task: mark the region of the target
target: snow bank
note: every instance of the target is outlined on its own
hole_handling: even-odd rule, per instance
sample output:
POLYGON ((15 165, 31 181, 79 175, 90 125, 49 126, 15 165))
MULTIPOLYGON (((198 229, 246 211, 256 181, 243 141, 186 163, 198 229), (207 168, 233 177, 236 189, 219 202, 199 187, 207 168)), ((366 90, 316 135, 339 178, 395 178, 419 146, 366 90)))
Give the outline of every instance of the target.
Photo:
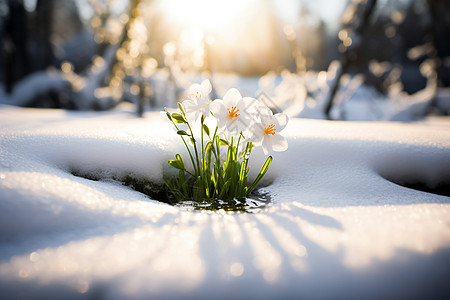
POLYGON ((24 106, 30 105, 39 97, 44 97, 51 93, 58 93, 67 92, 71 89, 70 83, 57 71, 51 70, 49 71, 43 71, 35 72, 21 80, 15 85, 11 94, 7 94, 3 85, 0 84, 0 105, 5 104, 24 106))
MULTIPOLYGON (((446 99, 448 99, 448 90, 437 87, 437 79, 428 61, 421 66, 421 72, 427 79, 427 84, 425 88, 411 95, 404 92, 400 81, 391 84, 386 95, 380 94, 375 88, 364 83, 364 76, 360 74, 355 75, 345 74, 340 78, 339 87, 333 101, 329 117, 334 120, 361 121, 398 121, 407 122, 422 119, 430 113, 430 109, 434 107, 443 113, 447 111, 446 99)), ((292 117, 319 119, 328 119, 325 114, 330 88, 334 86, 341 67, 339 61, 333 61, 327 71, 316 72, 310 71, 301 74, 293 73, 287 70, 282 71, 279 75, 272 72, 267 73, 259 79, 259 88, 263 93, 265 101, 272 108, 276 108, 292 117)))
MULTIPOLYGON (((292 119, 284 131, 290 145, 287 152, 275 154, 263 188, 272 195, 272 205, 258 213, 212 213, 190 212, 158 202, 110 179, 128 175, 148 178, 157 182, 165 171, 166 162, 176 151, 183 153, 181 142, 159 113, 147 113, 142 120, 122 111, 103 113, 70 113, 58 110, 22 109, 4 106, 0 110, 0 287, 2 298, 137 299, 218 299, 355 298, 419 298, 450 295, 448 284, 450 253, 450 198, 400 186, 394 182, 417 180, 428 186, 450 185, 450 123, 447 119, 411 124, 338 122, 292 119), (96 181, 72 175, 73 168, 103 179, 96 181)), ((251 163, 258 168, 265 159, 261 151, 256 151, 251 163)))

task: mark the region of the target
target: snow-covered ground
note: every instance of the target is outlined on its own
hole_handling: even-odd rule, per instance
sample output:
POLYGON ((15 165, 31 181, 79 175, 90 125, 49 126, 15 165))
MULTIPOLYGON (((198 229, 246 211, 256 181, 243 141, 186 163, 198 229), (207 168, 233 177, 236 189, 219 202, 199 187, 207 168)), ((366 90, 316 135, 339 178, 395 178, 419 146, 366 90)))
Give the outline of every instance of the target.
MULTIPOLYGON (((143 119, 137 119, 124 108, 104 113, 27 109, 2 105, 0 109, 0 291, 2 299, 317 299, 403 299, 450 297, 450 197, 406 188, 394 182, 419 182, 429 186, 450 185, 450 121, 442 118, 416 123, 374 123, 292 119, 284 131, 290 145, 287 152, 276 154, 266 179, 264 190, 270 193, 273 202, 267 209, 255 213, 192 212, 161 203, 112 180, 127 175, 138 178, 144 177, 158 183, 175 151, 183 152, 181 143, 169 124, 156 112, 147 113, 143 119), (94 174, 104 180, 94 181, 72 175, 74 169, 85 174, 94 174)), ((255 151, 252 163, 257 169, 264 160, 262 152, 255 151)))

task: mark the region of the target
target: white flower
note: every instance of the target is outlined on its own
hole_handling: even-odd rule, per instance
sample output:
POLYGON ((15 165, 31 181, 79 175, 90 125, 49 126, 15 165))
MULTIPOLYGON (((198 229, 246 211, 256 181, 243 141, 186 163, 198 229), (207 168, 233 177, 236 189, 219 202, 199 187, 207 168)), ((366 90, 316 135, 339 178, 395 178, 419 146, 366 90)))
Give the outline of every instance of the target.
POLYGON ((188 117, 193 117, 194 121, 198 119, 202 113, 205 117, 209 116, 210 109, 209 105, 211 101, 209 97, 210 91, 211 93, 212 88, 211 84, 209 80, 205 80, 200 84, 194 84, 190 86, 189 90, 188 99, 182 102, 183 109, 188 117))
POLYGON ((286 114, 280 113, 274 115, 270 109, 266 107, 260 107, 260 123, 254 123, 249 129, 252 135, 249 139, 257 146, 261 145, 263 149, 265 155, 272 151, 278 151, 276 152, 284 151, 288 148, 288 144, 286 139, 278 133, 284 129, 288 122, 288 118, 286 114))
POLYGON ((256 99, 248 97, 242 97, 239 91, 235 88, 231 88, 227 92, 222 100, 216 100, 211 103, 211 111, 218 122, 218 126, 220 130, 229 134, 234 135, 238 134, 253 123, 252 111, 256 111, 257 104, 256 99))

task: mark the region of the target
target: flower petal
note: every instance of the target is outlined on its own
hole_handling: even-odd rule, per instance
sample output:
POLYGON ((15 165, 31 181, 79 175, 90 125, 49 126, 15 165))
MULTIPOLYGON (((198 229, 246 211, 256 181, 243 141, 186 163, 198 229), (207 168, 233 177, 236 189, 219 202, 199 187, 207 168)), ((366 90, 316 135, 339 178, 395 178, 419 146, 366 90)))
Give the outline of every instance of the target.
POLYGON ((198 110, 198 104, 193 100, 186 100, 181 103, 186 114, 192 113, 198 110))
POLYGON ((208 96, 212 90, 212 86, 209 80, 207 79, 205 80, 203 80, 201 84, 201 89, 202 97, 206 99, 207 98, 209 98, 209 96, 208 96))
POLYGON ((216 119, 222 118, 226 113, 227 111, 224 104, 222 100, 214 100, 210 105, 210 109, 216 119))
POLYGON ((277 134, 276 134, 272 137, 271 138, 272 144, 272 148, 274 151, 281 152, 287 150, 288 146, 288 144, 286 139, 284 136, 277 134))
POLYGON ((264 137, 264 129, 261 123, 254 123, 248 128, 247 128, 245 135, 250 141, 259 146, 261 144, 264 137))
POLYGON ((198 100, 197 98, 198 110, 206 117, 208 117, 210 113, 210 105, 211 101, 209 99, 199 98, 198 100))
POLYGON ((226 122, 228 119, 228 112, 222 100, 214 100, 210 105, 212 114, 217 121, 217 126, 220 128, 226 126, 226 122))
POLYGON ((201 87, 200 85, 196 83, 197 84, 192 84, 189 88, 189 94, 188 96, 194 95, 198 92, 201 93, 201 87))
POLYGON ((262 104, 259 108, 259 112, 261 121, 263 125, 267 125, 275 123, 274 122, 273 117, 273 113, 267 106, 263 105, 262 104))
POLYGON ((233 88, 232 88, 228 90, 224 96, 223 101, 226 107, 227 106, 236 106, 238 100, 242 99, 242 97, 240 93, 237 89, 233 88))
POLYGON ((276 126, 277 132, 278 132, 284 129, 286 126, 288 122, 288 117, 286 114, 282 113, 277 113, 279 114, 275 114, 274 117, 276 121, 277 124, 275 124, 276 126))
POLYGON ((266 135, 263 139, 262 144, 263 151, 265 155, 266 155, 272 151, 273 149, 272 138, 267 136, 266 135))

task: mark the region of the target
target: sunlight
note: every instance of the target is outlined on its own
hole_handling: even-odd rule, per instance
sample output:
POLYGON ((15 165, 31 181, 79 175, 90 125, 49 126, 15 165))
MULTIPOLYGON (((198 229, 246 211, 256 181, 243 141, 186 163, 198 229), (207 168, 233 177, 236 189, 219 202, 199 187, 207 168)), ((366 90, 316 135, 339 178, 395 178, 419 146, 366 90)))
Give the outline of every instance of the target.
POLYGON ((283 37, 282 26, 271 2, 251 0, 212 1, 202 0, 184 1, 170 0, 155 2, 153 14, 161 21, 164 34, 159 37, 153 37, 160 43, 174 43, 176 59, 182 69, 199 69, 215 71, 238 72, 249 74, 264 73, 273 68, 282 65, 288 54, 288 47, 287 42, 283 37))
POLYGON ((233 27, 234 30, 238 29, 232 26, 241 14, 248 10, 255 4, 256 0, 231 0, 227 1, 213 0, 195 0, 189 1, 169 0, 161 3, 161 7, 166 12, 169 19, 177 24, 188 25, 199 28, 206 33, 218 34, 226 28, 233 27))
POLYGON ((278 280, 283 257, 266 238, 264 234, 255 221, 249 218, 245 215, 239 215, 244 224, 244 230, 246 234, 253 252, 253 266, 257 269, 261 271, 266 282, 273 283, 278 280))

